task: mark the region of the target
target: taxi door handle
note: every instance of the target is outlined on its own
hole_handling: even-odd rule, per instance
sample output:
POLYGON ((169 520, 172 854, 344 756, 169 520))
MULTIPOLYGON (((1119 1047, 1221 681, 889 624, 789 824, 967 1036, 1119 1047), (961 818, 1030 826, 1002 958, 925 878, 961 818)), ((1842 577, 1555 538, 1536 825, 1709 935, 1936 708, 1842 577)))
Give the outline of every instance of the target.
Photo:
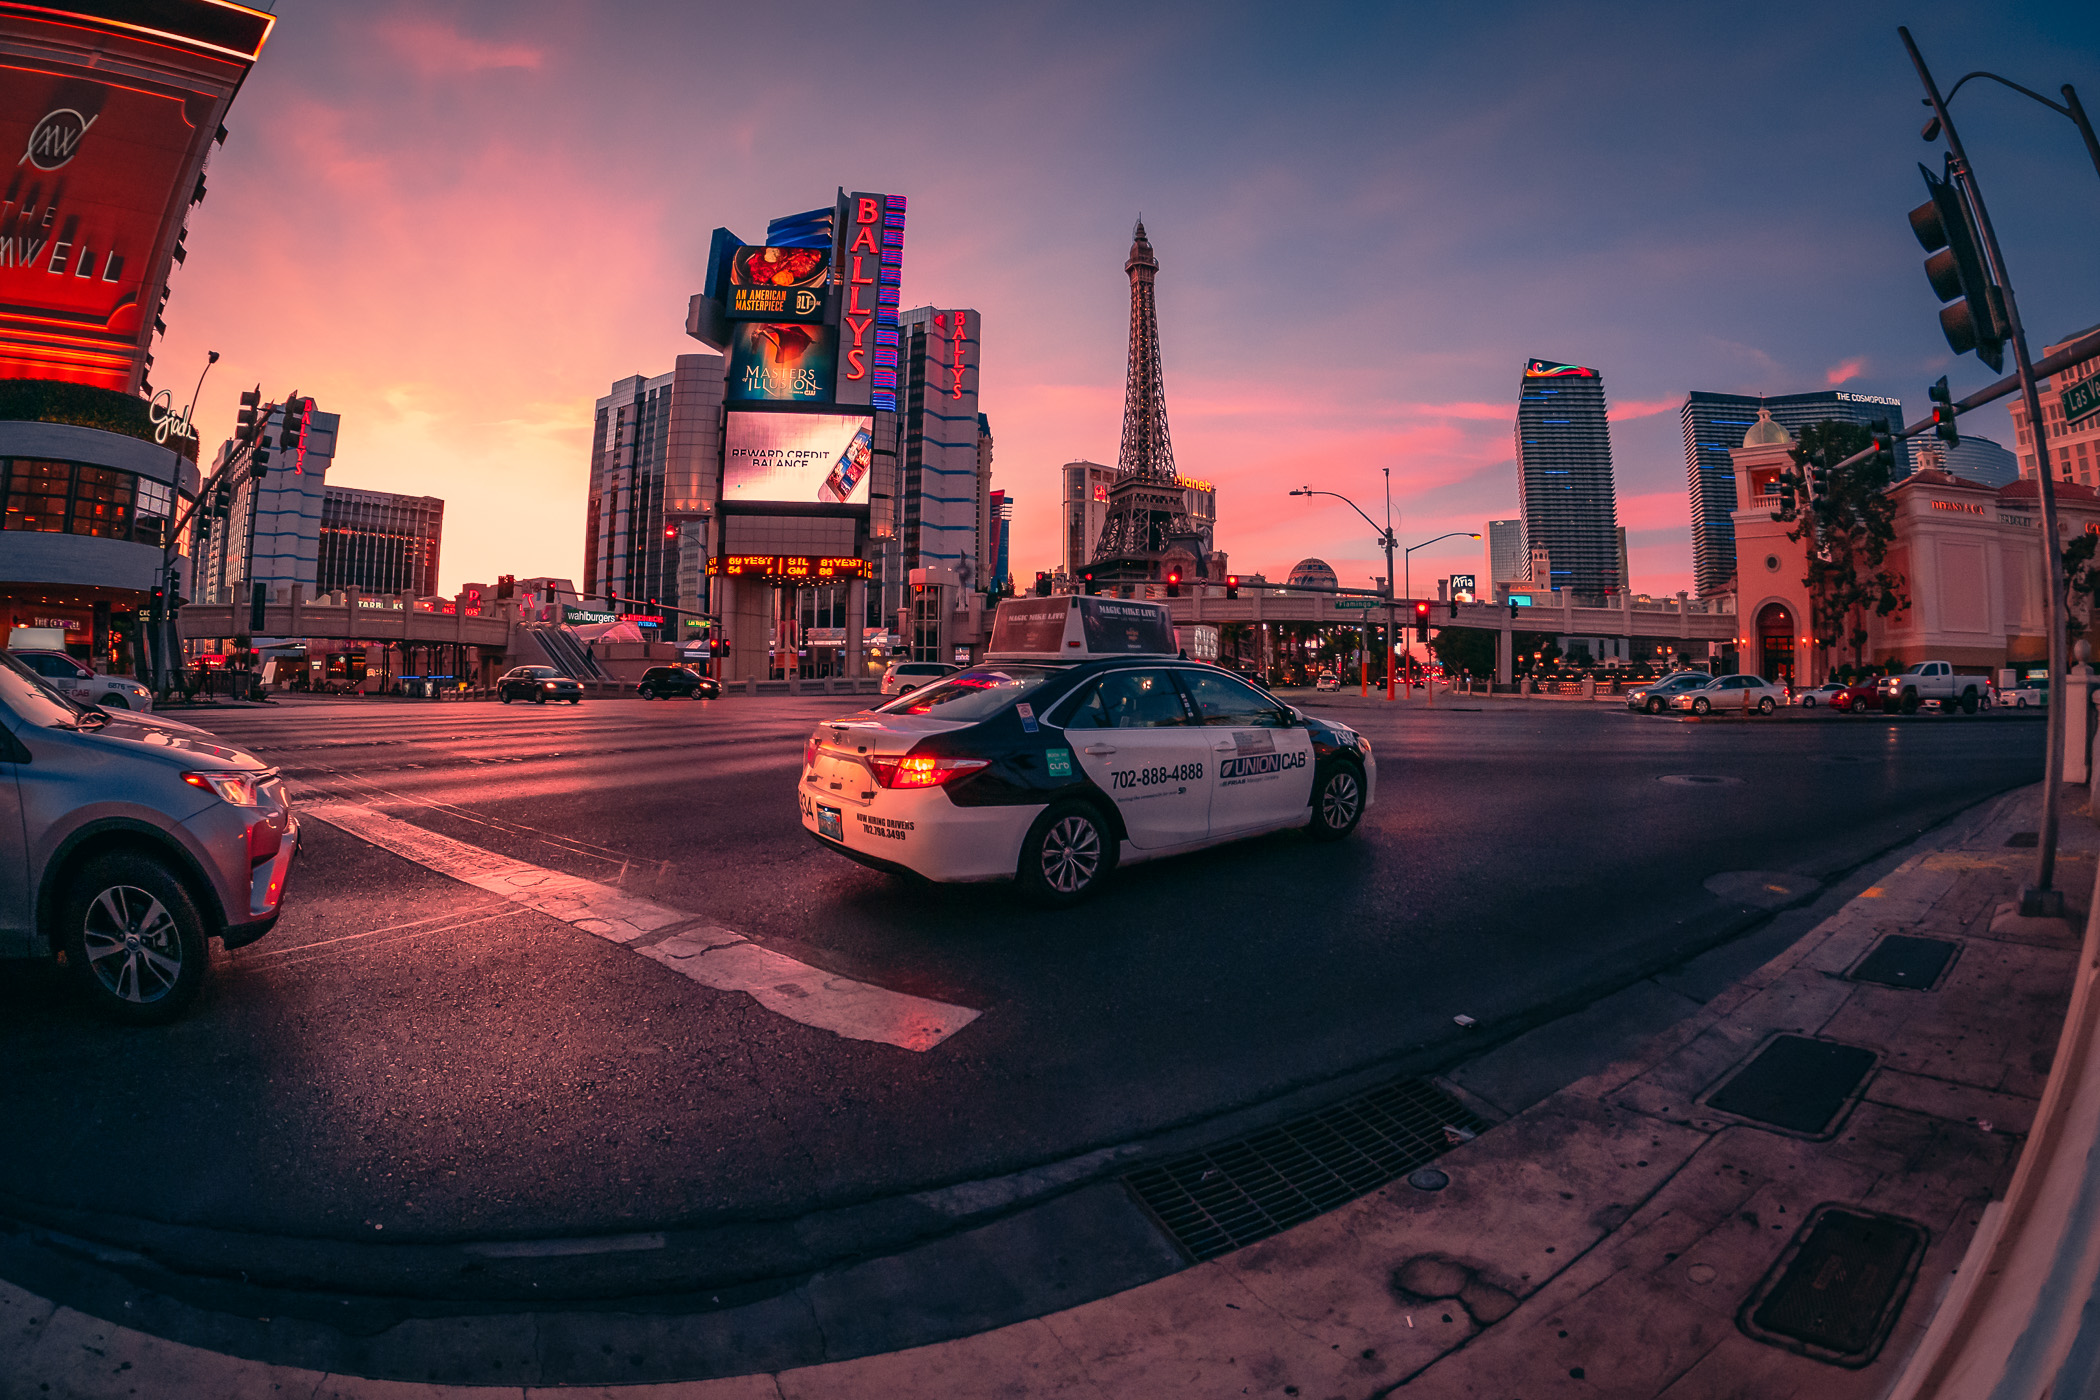
POLYGON ((1085 746, 1083 752, 1090 755, 1109 755, 1118 751, 1114 746, 1103 744, 1085 746))
POLYGON ((1227 740, 1214 743, 1213 752, 1223 753, 1236 752, 1238 745, 1233 741, 1227 740))

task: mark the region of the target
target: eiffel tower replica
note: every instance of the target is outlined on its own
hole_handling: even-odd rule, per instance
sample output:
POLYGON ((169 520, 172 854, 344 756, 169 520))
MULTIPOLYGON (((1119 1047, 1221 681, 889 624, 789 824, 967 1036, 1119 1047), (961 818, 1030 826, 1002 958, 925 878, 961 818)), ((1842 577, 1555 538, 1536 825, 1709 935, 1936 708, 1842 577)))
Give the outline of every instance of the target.
POLYGON ((1159 265, 1140 218, 1126 265, 1131 287, 1131 317, 1125 412, 1116 479, 1110 489, 1108 510, 1089 571, 1097 582, 1134 583, 1163 580, 1171 556, 1190 580, 1208 575, 1211 544, 1186 513, 1184 489, 1178 485, 1165 404, 1154 287, 1159 265))

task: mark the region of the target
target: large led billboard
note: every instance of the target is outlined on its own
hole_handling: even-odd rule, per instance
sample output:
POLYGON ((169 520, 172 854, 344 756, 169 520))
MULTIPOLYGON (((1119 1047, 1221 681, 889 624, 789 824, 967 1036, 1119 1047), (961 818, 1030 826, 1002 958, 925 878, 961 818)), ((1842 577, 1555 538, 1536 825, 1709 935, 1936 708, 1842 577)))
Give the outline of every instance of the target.
POLYGON ((726 397, 733 402, 828 402, 836 351, 837 331, 829 325, 746 321, 735 324, 731 339, 726 397))
POLYGON ((829 249, 759 247, 743 246, 731 255, 725 312, 731 319, 757 319, 777 321, 823 321, 830 273, 829 249))
POLYGON ((732 411, 727 414, 723 500, 734 503, 864 505, 869 501, 873 419, 867 415, 732 411))
POLYGON ((0 378, 55 379, 129 392, 141 387, 168 265, 178 252, 182 215, 203 192, 202 161, 227 105, 275 21, 267 13, 217 0, 157 0, 155 4, 54 2, 33 7, 0 2, 0 156, 8 170, 0 185, 0 378))

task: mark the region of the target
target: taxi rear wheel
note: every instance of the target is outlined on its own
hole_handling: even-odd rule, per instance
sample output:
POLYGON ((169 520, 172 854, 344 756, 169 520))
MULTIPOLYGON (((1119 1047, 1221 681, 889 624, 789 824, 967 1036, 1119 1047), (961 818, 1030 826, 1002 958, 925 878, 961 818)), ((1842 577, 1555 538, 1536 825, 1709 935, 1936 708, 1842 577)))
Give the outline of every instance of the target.
POLYGON ((1309 830, 1314 839, 1326 841, 1343 839, 1355 829, 1363 813, 1363 781, 1361 773, 1348 762, 1338 761, 1320 774, 1313 800, 1313 815, 1309 830))
POLYGON ((1023 845, 1017 878, 1024 894, 1034 903, 1057 909, 1080 902, 1096 888, 1113 863, 1114 839, 1100 813, 1088 803, 1069 801, 1051 805, 1036 821, 1023 845))

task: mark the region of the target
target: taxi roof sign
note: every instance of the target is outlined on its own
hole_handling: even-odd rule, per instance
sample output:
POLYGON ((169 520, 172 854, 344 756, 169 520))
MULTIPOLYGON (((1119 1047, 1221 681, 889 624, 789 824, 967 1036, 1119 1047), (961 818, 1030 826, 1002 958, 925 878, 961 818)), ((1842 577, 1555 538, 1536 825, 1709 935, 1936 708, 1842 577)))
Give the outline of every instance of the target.
POLYGON ((1008 599, 998 604, 987 659, 1080 660, 1129 655, 1174 656, 1178 651, 1169 609, 1162 604, 1096 596, 1070 595, 1008 599))

